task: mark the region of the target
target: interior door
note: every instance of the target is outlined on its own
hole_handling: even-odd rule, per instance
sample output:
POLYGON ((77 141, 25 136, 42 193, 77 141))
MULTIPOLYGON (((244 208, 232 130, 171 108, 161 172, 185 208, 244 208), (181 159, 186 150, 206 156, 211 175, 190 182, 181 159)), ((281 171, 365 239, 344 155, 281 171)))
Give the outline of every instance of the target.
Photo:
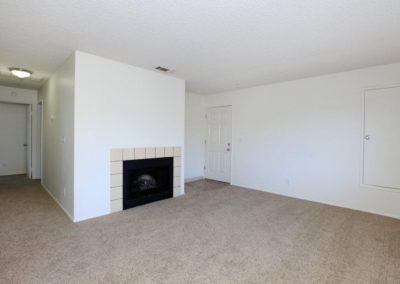
POLYGON ((0 175, 6 175, 23 174, 27 173, 27 147, 25 146, 27 143, 27 105, 0 103, 0 175))
POLYGON ((38 173, 37 176, 41 179, 42 179, 43 167, 43 121, 43 103, 42 101, 38 103, 37 112, 38 112, 37 116, 38 120, 37 127, 37 135, 38 139, 37 140, 37 155, 39 158, 39 164, 37 168, 38 173))
POLYGON ((205 176, 206 178, 230 183, 231 177, 231 153, 232 146, 231 142, 232 130, 232 111, 230 106, 226 107, 209 108, 206 113, 207 127, 206 150, 206 157, 205 176))
POLYGON ((400 189, 400 87, 385 88, 369 90, 365 93, 364 150, 364 164, 363 183, 367 185, 371 185, 375 186, 400 189))
POLYGON ((26 136, 26 143, 23 144, 26 148, 26 160, 27 158, 26 167, 26 172, 29 178, 32 178, 32 166, 31 168, 32 161, 31 157, 32 147, 32 143, 31 139, 32 135, 32 107, 33 106, 30 105, 26 106, 26 131, 27 135, 26 136))

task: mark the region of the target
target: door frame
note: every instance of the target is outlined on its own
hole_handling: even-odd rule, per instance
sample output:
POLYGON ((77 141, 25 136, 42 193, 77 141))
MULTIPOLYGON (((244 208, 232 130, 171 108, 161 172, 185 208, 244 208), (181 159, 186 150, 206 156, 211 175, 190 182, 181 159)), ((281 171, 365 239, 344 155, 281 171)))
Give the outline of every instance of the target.
POLYGON ((365 123, 366 100, 366 95, 367 91, 391 88, 396 88, 400 87, 400 83, 396 83, 394 84, 389 84, 373 86, 367 87, 362 90, 362 100, 361 123, 361 129, 360 134, 361 148, 360 171, 360 180, 359 182, 361 187, 378 190, 400 193, 400 190, 398 189, 387 187, 373 185, 365 184, 364 181, 364 151, 365 123))
MULTIPOLYGON (((205 108, 205 116, 204 114, 205 120, 205 135, 204 142, 207 140, 207 114, 208 110, 219 108, 230 107, 231 109, 231 132, 230 161, 230 166, 229 171, 230 175, 229 182, 225 182, 231 185, 232 183, 232 164, 234 152, 234 149, 232 145, 233 135, 233 105, 217 105, 215 106, 210 106, 205 108)), ((204 143, 204 179, 206 179, 206 175, 207 155, 207 145, 204 143)), ((223 182, 221 181, 216 181, 219 182, 223 182)))

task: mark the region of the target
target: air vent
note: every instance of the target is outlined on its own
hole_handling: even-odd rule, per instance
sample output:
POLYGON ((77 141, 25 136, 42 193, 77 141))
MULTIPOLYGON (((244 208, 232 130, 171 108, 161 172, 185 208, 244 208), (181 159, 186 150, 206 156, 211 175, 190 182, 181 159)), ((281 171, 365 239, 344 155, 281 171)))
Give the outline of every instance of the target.
POLYGON ((169 72, 170 70, 169 69, 164 67, 159 66, 154 69, 164 72, 169 72))

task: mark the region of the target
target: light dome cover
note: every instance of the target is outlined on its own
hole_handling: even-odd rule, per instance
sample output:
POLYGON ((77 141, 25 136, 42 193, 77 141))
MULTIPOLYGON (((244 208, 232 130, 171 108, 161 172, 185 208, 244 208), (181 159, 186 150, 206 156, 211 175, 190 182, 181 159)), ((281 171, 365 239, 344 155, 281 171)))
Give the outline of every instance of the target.
POLYGON ((9 69, 12 74, 13 75, 21 79, 30 77, 33 73, 34 72, 24 69, 19 68, 11 67, 13 68, 9 68, 9 69))

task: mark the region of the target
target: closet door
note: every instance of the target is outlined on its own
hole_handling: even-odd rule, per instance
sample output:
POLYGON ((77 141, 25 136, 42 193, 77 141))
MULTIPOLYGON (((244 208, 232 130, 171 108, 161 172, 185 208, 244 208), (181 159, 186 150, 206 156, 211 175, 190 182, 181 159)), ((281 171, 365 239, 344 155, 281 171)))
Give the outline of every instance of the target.
POLYGON ((400 87, 395 87, 367 90, 365 94, 364 132, 364 151, 363 184, 389 188, 400 189, 400 87))

